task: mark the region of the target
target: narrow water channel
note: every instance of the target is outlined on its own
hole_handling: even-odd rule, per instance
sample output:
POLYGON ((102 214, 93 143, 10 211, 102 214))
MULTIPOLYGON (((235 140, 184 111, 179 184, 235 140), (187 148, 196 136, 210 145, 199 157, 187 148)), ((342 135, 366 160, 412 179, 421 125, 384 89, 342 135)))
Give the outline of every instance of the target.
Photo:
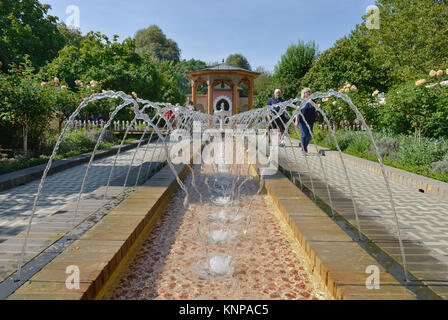
MULTIPOLYGON (((105 295, 105 299, 119 300, 178 299, 193 300, 198 299, 225 300, 269 300, 273 299, 304 300, 329 299, 324 290, 310 272, 304 252, 293 236, 290 230, 268 196, 258 193, 258 181, 251 179, 241 187, 241 199, 237 205, 215 206, 207 196, 208 187, 206 179, 211 176, 195 167, 195 180, 199 190, 203 195, 203 202, 201 206, 197 192, 193 192, 191 173, 185 180, 185 186, 190 192, 190 205, 187 211, 183 205, 185 191, 179 190, 174 194, 163 215, 127 270, 122 273, 112 289, 105 295), (213 229, 212 224, 206 225, 203 220, 204 212, 217 218, 231 214, 232 218, 240 216, 233 213, 239 210, 243 220, 249 217, 250 224, 244 237, 236 237, 232 244, 235 253, 232 262, 232 276, 225 278, 208 278, 203 276, 204 261, 208 261, 214 249, 213 244, 204 245, 204 230, 209 231, 213 229)), ((223 244, 216 250, 224 253, 228 248, 223 244)))

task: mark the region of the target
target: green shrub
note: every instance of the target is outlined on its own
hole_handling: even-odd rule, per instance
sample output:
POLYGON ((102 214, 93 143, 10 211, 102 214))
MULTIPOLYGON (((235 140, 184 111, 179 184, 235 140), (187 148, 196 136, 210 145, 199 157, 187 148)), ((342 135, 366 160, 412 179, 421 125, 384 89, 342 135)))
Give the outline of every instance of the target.
MULTIPOLYGON (((400 144, 398 140, 394 138, 388 137, 383 137, 377 142, 376 142, 379 153, 382 158, 386 158, 385 157, 394 159, 398 158, 398 154, 397 153, 399 149, 400 144)), ((373 147, 369 152, 374 153, 373 147)))
MULTIPOLYGON (((114 143, 118 141, 117 137, 114 135, 112 131, 108 130, 106 130, 103 136, 102 143, 102 144, 109 143, 114 143)), ((97 142, 99 138, 101 131, 102 130, 97 130, 89 132, 88 131, 87 135, 89 139, 94 146, 97 142)))
POLYGON ((66 153, 74 151, 79 151, 83 149, 88 149, 93 148, 95 144, 93 142, 89 137, 88 133, 81 131, 68 131, 65 136, 60 145, 58 153, 66 153))
POLYGON ((448 153, 448 141, 445 139, 436 139, 422 138, 421 140, 414 144, 414 137, 410 136, 400 136, 399 161, 403 164, 415 165, 422 166, 427 166, 432 163, 442 160, 444 156, 448 153))
MULTIPOLYGON (((57 154, 64 154, 72 152, 87 152, 87 150, 93 149, 97 142, 101 131, 99 130, 89 131, 91 132, 81 131, 69 130, 66 134, 61 143, 57 154)), ((41 149, 44 155, 51 155, 58 138, 58 135, 51 135, 45 139, 45 141, 41 149)), ((106 144, 115 144, 118 140, 116 136, 110 131, 106 130, 100 147, 102 147, 106 144)))
MULTIPOLYGON (((374 139, 378 148, 379 153, 385 164, 394 167, 442 181, 448 182, 448 139, 444 138, 428 138, 424 137, 414 144, 414 136, 406 135, 395 135, 389 131, 373 132, 374 139)), ((352 155, 357 156, 373 161, 377 161, 370 138, 366 132, 342 131, 336 132, 336 137, 342 151, 352 155)), ((317 128, 315 131, 315 136, 320 137, 318 143, 331 149, 336 151, 336 145, 332 136, 327 132, 317 128)))
POLYGON ((362 154, 367 152, 371 148, 372 144, 371 140, 367 133, 361 132, 357 132, 353 135, 353 139, 352 141, 346 150, 353 153, 362 154))
POLYGON ((436 173, 442 174, 444 175, 448 175, 448 155, 444 157, 445 158, 441 161, 435 162, 431 164, 430 163, 429 169, 430 167, 431 172, 436 173))
MULTIPOLYGON (((341 131, 343 130, 336 132, 336 138, 340 147, 341 151, 345 151, 346 150, 357 140, 362 139, 361 137, 360 139, 360 134, 364 134, 363 133, 351 131, 341 131)), ((323 143, 331 149, 336 150, 336 144, 333 137, 329 134, 324 140, 323 138, 323 143)))

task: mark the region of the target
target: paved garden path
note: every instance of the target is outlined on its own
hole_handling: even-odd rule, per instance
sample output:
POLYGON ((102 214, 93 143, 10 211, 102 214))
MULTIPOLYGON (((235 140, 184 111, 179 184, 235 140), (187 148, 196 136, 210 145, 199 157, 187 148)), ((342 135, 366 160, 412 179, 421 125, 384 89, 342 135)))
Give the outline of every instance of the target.
MULTIPOLYGON (((391 181, 390 183, 401 227, 403 238, 428 248, 432 256, 448 264, 448 201, 432 195, 420 192, 416 189, 402 184, 391 181)), ((285 149, 280 147, 279 156, 279 162, 282 167, 290 169, 294 172, 304 174, 311 173, 311 176, 327 181, 329 185, 351 199, 349 185, 341 161, 335 157, 319 157, 316 151, 315 146, 310 147, 310 156, 304 157, 298 145, 298 140, 288 139, 285 149), (327 176, 326 180, 324 176, 319 158, 322 160, 327 176)), ((351 181, 355 200, 363 215, 367 215, 382 224, 393 233, 397 231, 384 178, 361 168, 347 164, 348 175, 351 181)), ((304 183, 310 183, 305 178, 304 183)))
MULTIPOLYGON (((86 163, 54 174, 47 177, 38 205, 31 230, 32 241, 29 242, 26 261, 30 259, 73 228, 74 217, 78 195, 80 191, 83 178, 88 164, 86 163)), ((39 179, 18 187, 0 192, 0 281, 9 272, 17 267, 17 258, 23 243, 23 234, 26 230, 40 180, 39 179)), ((88 175, 79 208, 75 226, 106 204, 103 200, 108 178, 116 156, 114 155, 93 162, 88 175)), ((146 174, 149 166, 155 167, 155 163, 164 162, 166 158, 162 143, 152 143, 145 155, 146 145, 142 145, 136 155, 128 181, 127 186, 134 186, 140 163, 144 162, 141 172, 141 177, 146 174)), ((116 163, 107 196, 106 202, 109 202, 123 191, 124 181, 136 149, 131 149, 120 154, 116 163)))

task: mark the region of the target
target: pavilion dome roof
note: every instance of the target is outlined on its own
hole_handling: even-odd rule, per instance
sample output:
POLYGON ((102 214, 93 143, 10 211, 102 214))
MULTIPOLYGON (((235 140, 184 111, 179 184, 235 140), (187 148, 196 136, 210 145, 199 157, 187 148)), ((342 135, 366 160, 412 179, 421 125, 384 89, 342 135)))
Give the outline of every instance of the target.
POLYGON ((208 67, 197 71, 208 70, 237 70, 249 72, 253 72, 251 70, 243 69, 245 68, 236 67, 223 63, 217 65, 208 67))
POLYGON ((187 75, 192 74, 203 73, 207 73, 208 71, 213 72, 221 72, 219 71, 227 72, 231 71, 240 72, 247 74, 251 74, 256 77, 260 74, 258 73, 253 71, 238 67, 236 67, 223 63, 220 64, 201 69, 191 71, 191 72, 187 73, 187 75))

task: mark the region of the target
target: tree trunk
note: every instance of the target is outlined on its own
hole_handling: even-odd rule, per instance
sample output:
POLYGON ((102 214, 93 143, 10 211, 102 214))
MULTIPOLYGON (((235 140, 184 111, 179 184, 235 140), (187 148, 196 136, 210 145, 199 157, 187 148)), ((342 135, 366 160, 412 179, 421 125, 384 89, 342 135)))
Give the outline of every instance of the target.
POLYGON ((416 146, 417 140, 418 127, 416 125, 415 129, 414 138, 414 146, 416 146))
POLYGON ((61 134, 62 130, 62 125, 64 121, 63 119, 59 119, 58 124, 58 131, 59 135, 61 134))
POLYGON ((28 149, 28 123, 27 120, 23 126, 23 144, 24 156, 26 156, 28 149))

